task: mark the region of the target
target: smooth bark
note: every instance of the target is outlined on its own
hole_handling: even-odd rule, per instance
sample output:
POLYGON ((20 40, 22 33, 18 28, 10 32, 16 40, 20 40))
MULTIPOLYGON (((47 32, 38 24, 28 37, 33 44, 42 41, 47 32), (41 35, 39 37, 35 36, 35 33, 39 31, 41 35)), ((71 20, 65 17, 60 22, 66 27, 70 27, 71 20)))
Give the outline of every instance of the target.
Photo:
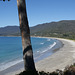
POLYGON ((19 17, 20 27, 22 39, 23 55, 24 63, 24 65, 25 71, 32 70, 36 70, 35 67, 34 60, 33 59, 33 55, 31 43, 30 36, 30 31, 28 23, 27 15, 26 10, 26 5, 25 0, 17 0, 18 9, 19 17))

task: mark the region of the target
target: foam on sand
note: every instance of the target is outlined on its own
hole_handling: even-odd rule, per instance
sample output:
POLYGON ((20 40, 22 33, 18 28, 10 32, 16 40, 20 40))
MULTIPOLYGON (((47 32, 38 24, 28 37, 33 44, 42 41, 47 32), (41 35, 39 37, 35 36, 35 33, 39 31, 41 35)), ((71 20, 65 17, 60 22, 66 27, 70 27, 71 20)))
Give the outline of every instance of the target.
POLYGON ((46 49, 41 52, 42 53, 43 53, 49 50, 55 46, 56 44, 56 42, 55 42, 46 49))
POLYGON ((52 72, 56 70, 57 69, 63 70, 65 67, 74 63, 75 63, 75 55, 74 57, 75 53, 75 42, 74 41, 65 39, 56 38, 54 38, 59 40, 65 45, 61 48, 59 49, 61 50, 59 50, 52 55, 42 60, 37 62, 36 65, 37 70, 40 71, 52 72))
POLYGON ((0 71, 2 71, 10 67, 19 63, 23 61, 21 58, 20 60, 16 60, 11 62, 5 63, 1 63, 0 67, 0 71))

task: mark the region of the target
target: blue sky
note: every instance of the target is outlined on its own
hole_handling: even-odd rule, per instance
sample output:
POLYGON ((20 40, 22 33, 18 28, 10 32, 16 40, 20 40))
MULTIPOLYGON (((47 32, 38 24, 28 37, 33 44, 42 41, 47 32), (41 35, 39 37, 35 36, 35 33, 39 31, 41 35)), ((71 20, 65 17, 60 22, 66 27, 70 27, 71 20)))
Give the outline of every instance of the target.
MULTIPOLYGON (((48 23, 53 21, 68 20, 75 20, 75 0, 26 0, 27 12, 29 24, 30 28, 32 26, 38 25, 36 24, 48 23)), ((0 1, 0 27, 9 26, 7 25, 11 26, 16 25, 20 26, 19 25, 18 13, 17 6, 17 0, 11 0, 8 2, 9 1, 2 2, 4 1, 0 1)))

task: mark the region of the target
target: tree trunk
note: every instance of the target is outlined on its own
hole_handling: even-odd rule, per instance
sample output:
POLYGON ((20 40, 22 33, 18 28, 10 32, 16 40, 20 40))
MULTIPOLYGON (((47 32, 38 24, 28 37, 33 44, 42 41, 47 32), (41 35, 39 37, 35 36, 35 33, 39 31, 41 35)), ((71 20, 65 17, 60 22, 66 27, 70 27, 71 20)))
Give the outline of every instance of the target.
POLYGON ((26 5, 25 0, 17 0, 18 10, 19 16, 20 28, 22 39, 23 55, 24 63, 24 65, 25 71, 29 71, 30 70, 35 71, 35 67, 34 63, 33 56, 32 48, 30 38, 30 32, 28 22, 26 10, 26 5))

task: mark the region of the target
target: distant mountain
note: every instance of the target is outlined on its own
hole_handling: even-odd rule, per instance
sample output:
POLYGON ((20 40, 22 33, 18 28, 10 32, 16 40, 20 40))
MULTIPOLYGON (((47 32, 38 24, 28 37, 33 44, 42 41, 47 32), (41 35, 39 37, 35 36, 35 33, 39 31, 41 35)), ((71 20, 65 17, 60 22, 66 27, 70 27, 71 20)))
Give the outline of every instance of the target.
MULTIPOLYGON (((56 22, 46 23, 37 25, 33 27, 30 27, 30 31, 32 36, 44 36, 55 37, 59 37, 66 38, 75 39, 75 20, 61 20, 63 21, 56 22)), ((9 26, 1 28, 0 29, 0 36, 20 36, 20 30, 18 26, 9 26)))
POLYGON ((19 26, 8 26, 4 27, 1 27, 0 30, 0 36, 19 36, 20 35, 20 31, 19 26))
POLYGON ((75 20, 65 20, 57 22, 46 23, 29 28, 31 29, 31 35, 36 36, 44 36, 55 37, 59 37, 66 38, 75 39, 75 20))

